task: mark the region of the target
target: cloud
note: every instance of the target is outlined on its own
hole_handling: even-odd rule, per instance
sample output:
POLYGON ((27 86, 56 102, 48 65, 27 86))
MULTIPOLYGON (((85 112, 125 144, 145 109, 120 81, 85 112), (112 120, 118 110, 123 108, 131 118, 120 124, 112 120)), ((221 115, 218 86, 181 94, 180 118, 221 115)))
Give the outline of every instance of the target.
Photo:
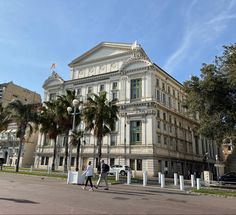
POLYGON ((197 17, 197 21, 190 22, 191 16, 192 11, 197 2, 198 1, 194 1, 189 7, 186 13, 185 20, 186 18, 186 29, 182 41, 180 45, 177 49, 167 60, 163 68, 169 72, 173 74, 175 69, 190 56, 192 56, 191 52, 195 52, 195 57, 197 50, 201 49, 206 43, 211 41, 218 37, 224 30, 227 26, 228 20, 235 19, 236 15, 232 13, 235 5, 232 0, 225 10, 221 7, 221 12, 213 13, 209 14, 211 15, 210 20, 206 14, 205 16, 197 17), (196 44, 199 47, 195 48, 196 44))

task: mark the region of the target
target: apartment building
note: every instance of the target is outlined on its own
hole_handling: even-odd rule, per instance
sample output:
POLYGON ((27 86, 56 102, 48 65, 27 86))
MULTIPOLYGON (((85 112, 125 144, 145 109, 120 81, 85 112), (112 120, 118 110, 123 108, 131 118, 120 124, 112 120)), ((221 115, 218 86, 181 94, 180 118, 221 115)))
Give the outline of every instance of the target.
MULTIPOLYGON (((0 101, 5 108, 12 100, 17 99, 24 103, 41 103, 41 96, 37 93, 17 85, 12 82, 7 82, 9 83, 4 83, 0 84, 0 101)), ((7 130, 0 132, 0 151, 2 156, 4 160, 5 165, 14 166, 16 162, 19 146, 18 148, 19 143, 19 139, 16 137, 17 127, 16 123, 12 122, 8 126, 7 130)), ((34 164, 34 153, 37 142, 38 133, 34 133, 31 137, 25 139, 27 140, 22 151, 22 154, 20 162, 20 166, 24 167, 28 167, 34 164)))

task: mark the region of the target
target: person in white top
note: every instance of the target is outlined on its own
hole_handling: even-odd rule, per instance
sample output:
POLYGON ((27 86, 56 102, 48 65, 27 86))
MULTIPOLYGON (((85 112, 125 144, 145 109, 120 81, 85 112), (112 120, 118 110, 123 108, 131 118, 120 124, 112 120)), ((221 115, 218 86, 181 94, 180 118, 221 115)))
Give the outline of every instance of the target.
POLYGON ((90 185, 91 189, 90 187, 89 191, 93 191, 92 176, 93 178, 93 166, 91 165, 91 161, 89 161, 86 171, 82 174, 85 174, 86 178, 85 186, 81 187, 84 189, 86 189, 86 188, 88 184, 88 180, 90 183, 90 185))

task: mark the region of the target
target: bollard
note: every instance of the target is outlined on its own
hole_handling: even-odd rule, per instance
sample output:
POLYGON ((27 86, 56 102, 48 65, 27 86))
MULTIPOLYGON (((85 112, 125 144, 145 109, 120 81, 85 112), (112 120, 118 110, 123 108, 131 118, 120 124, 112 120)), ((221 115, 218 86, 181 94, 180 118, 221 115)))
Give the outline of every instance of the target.
POLYGON ((177 186, 178 184, 178 174, 176 173, 174 173, 174 185, 177 186))
POLYGON ((193 174, 191 174, 191 187, 195 187, 195 178, 193 174))
POLYGON ((115 172, 116 176, 115 180, 118 181, 119 181, 119 171, 117 171, 115 172))
POLYGON ((147 186, 147 171, 144 171, 143 174, 143 186, 147 186))
POLYGON ((131 175, 129 170, 127 173, 127 183, 128 185, 131 184, 131 175))
POLYGON ((158 172, 158 183, 161 184, 161 172, 158 172))
POLYGON ((182 190, 183 192, 184 188, 184 178, 181 174, 179 177, 180 181, 180 190, 182 190))
POLYGON ((165 186, 165 175, 163 174, 161 174, 161 188, 164 188, 165 186))
POLYGON ((200 180, 200 178, 198 178, 196 179, 197 183, 197 189, 198 191, 201 187, 200 180))
POLYGON ((33 170, 33 166, 31 164, 30 171, 31 173, 33 170))
POLYGON ((51 174, 51 169, 48 165, 48 174, 51 174))

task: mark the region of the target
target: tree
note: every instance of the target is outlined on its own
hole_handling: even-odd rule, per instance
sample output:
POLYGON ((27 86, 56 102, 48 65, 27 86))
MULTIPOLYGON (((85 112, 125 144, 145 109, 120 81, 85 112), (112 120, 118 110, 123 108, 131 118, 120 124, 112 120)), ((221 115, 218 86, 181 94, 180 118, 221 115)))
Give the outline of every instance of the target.
POLYGON ((80 131, 74 131, 72 132, 71 143, 74 146, 76 146, 76 166, 75 170, 78 171, 79 169, 79 159, 80 153, 81 139, 83 136, 83 132, 79 130, 80 131))
MULTIPOLYGON (((69 132, 72 128, 72 119, 71 115, 67 112, 67 107, 69 107, 72 105, 72 101, 75 99, 76 99, 75 91, 67 90, 65 95, 58 96, 57 101, 58 99, 60 109, 59 124, 60 128, 64 131, 66 135, 65 148, 64 171, 67 172, 68 166, 67 162, 68 156, 68 140, 69 132)), ((76 116, 75 127, 80 123, 80 118, 78 115, 76 116)))
POLYGON ((58 122, 58 117, 60 113, 59 111, 58 102, 55 100, 53 101, 44 102, 45 106, 42 107, 40 114, 40 123, 41 125, 40 132, 45 133, 43 134, 48 135, 49 139, 53 140, 53 155, 52 166, 51 168, 53 172, 55 169, 55 162, 57 150, 57 144, 56 140, 58 135, 62 133, 61 132, 58 122))
POLYGON ((85 130, 88 131, 92 131, 93 129, 94 134, 97 139, 98 153, 98 167, 100 167, 100 165, 102 153, 101 148, 102 150, 102 143, 103 137, 110 133, 115 128, 115 124, 118 119, 117 115, 118 113, 118 107, 116 104, 116 100, 108 101, 106 97, 106 92, 101 92, 100 95, 94 94, 92 94, 92 96, 88 98, 84 108, 83 111, 84 120, 85 124, 85 130))
POLYGON ((223 139, 230 136, 234 136, 236 131, 236 44, 228 46, 224 46, 224 51, 222 56, 218 57, 216 56, 213 64, 203 64, 200 77, 193 76, 192 78, 184 83, 184 87, 186 94, 187 92, 186 106, 190 112, 194 114, 199 112, 200 119, 200 123, 199 132, 205 136, 215 140, 221 145, 223 139))
POLYGON ((23 144, 25 140, 26 131, 29 136, 33 133, 34 128, 37 129, 38 118, 37 111, 38 105, 34 104, 24 104, 19 100, 14 100, 8 104, 8 109, 12 110, 11 115, 12 122, 13 121, 17 123, 17 132, 16 136, 20 139, 19 145, 19 149, 17 159, 16 168, 16 172, 20 171, 19 170, 19 165, 21 154, 23 144))
POLYGON ((8 124, 11 122, 10 118, 10 114, 8 110, 7 112, 7 109, 2 106, 2 103, 0 103, 0 132, 7 129, 8 124))

